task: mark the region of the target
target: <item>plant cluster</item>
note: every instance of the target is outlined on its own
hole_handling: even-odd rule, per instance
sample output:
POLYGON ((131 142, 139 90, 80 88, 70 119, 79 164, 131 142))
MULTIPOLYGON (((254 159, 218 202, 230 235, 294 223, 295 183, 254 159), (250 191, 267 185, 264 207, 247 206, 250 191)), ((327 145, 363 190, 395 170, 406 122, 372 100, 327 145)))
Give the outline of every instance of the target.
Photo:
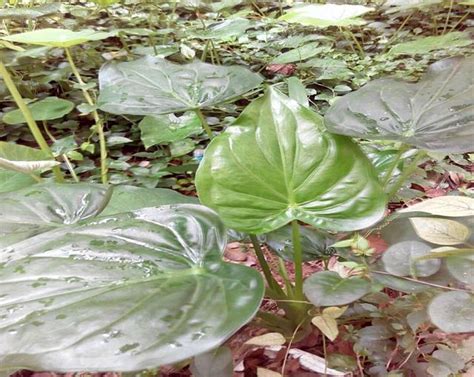
MULTIPOLYGON (((290 346, 317 331, 322 335, 324 358, 316 357, 311 370, 320 374, 417 375, 448 376, 472 369, 472 339, 464 335, 474 332, 474 241, 473 237, 474 199, 467 187, 394 209, 393 202, 411 186, 413 175, 433 160, 456 162, 459 170, 473 148, 473 57, 458 55, 434 61, 417 81, 383 77, 371 80, 393 63, 388 57, 435 50, 448 39, 460 49, 470 44, 462 31, 447 30, 453 2, 441 35, 384 47, 386 62, 373 68, 380 55, 365 56, 366 48, 352 29, 368 23, 362 17, 376 9, 362 5, 308 4, 291 8, 282 3, 246 6, 242 1, 159 3, 132 1, 128 8, 111 1, 94 1, 93 15, 109 15, 124 9, 155 9, 156 21, 182 34, 177 12, 191 8, 195 18, 202 12, 224 14, 237 6, 240 15, 190 31, 178 45, 154 28, 113 27, 109 30, 42 28, 3 36, 0 41, 6 51, 0 65, 4 94, 18 106, 2 115, 6 130, 0 148, 0 371, 30 370, 133 372, 194 359, 189 367, 194 376, 232 376, 231 353, 219 346, 250 321, 273 332, 248 342, 257 346, 288 346, 285 361, 291 354, 304 365, 305 352, 290 346), (50 54, 68 61, 38 82, 31 95, 64 80, 71 94, 52 93, 28 102, 24 83, 11 73, 26 57, 29 64, 50 54), (83 78, 91 72, 77 65, 77 46, 113 40, 123 49, 105 53, 109 61, 101 66, 96 81, 83 78), (244 65, 224 64, 218 45, 234 46, 243 39, 240 60, 259 59, 259 53, 286 50, 265 63, 267 70, 277 74, 269 78, 244 65), (223 259, 229 237, 253 247, 261 271, 223 259), (132 140, 121 131, 124 126, 139 132, 145 150, 127 152, 142 160, 129 175, 112 173, 134 160, 116 153, 115 146, 125 149, 132 140), (189 197, 157 185, 169 173, 182 174, 198 195, 189 197), (254 41, 245 32, 263 25, 263 29, 294 25, 295 34, 270 46, 275 30, 254 41), (333 52, 331 58, 322 57, 335 43, 327 35, 313 32, 333 27, 353 50, 349 53, 333 52), (151 160, 166 156, 166 161, 138 185, 135 179, 151 160), (26 123, 30 132, 28 145, 37 144, 40 149, 16 143, 9 137, 26 123), (351 355, 328 349, 338 338, 353 345, 351 355), (309 71, 317 72, 318 87, 329 87, 330 94, 311 89, 309 71), (318 272, 304 273, 305 261, 320 261, 318 272), (264 298, 276 303, 279 311, 260 310, 264 298), (201 60, 195 59, 195 50, 186 43, 201 40, 201 60), (376 234, 388 243, 386 250, 378 250, 372 239, 376 234), (136 36, 149 43, 133 47, 128 43, 136 36), (192 62, 170 61, 175 51, 192 62), (261 16, 257 22, 245 17, 251 9, 261 16), (278 267, 269 264, 268 252, 274 253, 278 267), (281 80, 297 69, 302 76, 281 80), (91 167, 79 162, 90 154, 91 167), (210 115, 227 114, 222 123, 210 115), (62 137, 61 127, 75 134, 62 137), (354 89, 339 82, 353 80, 354 89)), ((60 5, 49 4, 31 8, 8 8, 5 25, 13 28, 15 17, 32 21, 61 11, 60 5)), ((424 5, 408 7, 403 1, 387 1, 385 12, 399 14, 408 23, 407 9, 422 13, 424 5)), ((82 6, 72 9, 86 21, 90 11, 82 6)), ((260 369, 258 376, 271 376, 271 371, 260 369)))

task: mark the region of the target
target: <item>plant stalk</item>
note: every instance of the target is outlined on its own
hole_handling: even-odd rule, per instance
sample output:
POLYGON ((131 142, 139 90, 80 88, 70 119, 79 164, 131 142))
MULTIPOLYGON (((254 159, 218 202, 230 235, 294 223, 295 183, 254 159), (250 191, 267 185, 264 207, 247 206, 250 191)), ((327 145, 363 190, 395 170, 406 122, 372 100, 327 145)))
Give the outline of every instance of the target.
POLYGON ((202 112, 201 109, 197 108, 194 110, 201 122, 201 124, 209 138, 212 139, 213 137, 212 131, 206 119, 206 118, 202 112))
POLYGON ((274 278, 271 271, 269 266, 265 258, 262 250, 260 246, 260 243, 255 235, 249 235, 256 254, 258 260, 263 272, 268 285, 271 290, 277 294, 282 297, 286 297, 282 289, 274 278))
MULTIPOLYGON (((36 142, 42 151, 48 155, 54 158, 54 156, 49 146, 41 132, 29 109, 26 104, 18 90, 11 76, 2 61, 0 59, 0 76, 2 76, 5 84, 13 98, 18 107, 22 113, 31 132, 36 142)), ((64 178, 59 167, 57 166, 52 169, 55 176, 56 182, 64 182, 64 178)))
POLYGON ((304 300, 303 287, 303 262, 301 240, 301 236, 298 221, 294 219, 291 223, 292 229, 292 239, 294 259, 295 281, 295 295, 296 299, 300 300, 304 300))
MULTIPOLYGON (((97 133, 99 137, 100 154, 101 176, 101 180, 103 184, 108 184, 108 179, 107 175, 108 171, 107 162, 107 151, 105 138, 102 121, 97 111, 93 109, 92 113, 96 126, 97 133)), ((70 52, 70 48, 65 48, 66 56, 69 63, 71 67, 72 71, 78 82, 81 86, 81 90, 85 99, 90 106, 96 106, 94 101, 85 87, 85 82, 83 81, 79 71, 76 66, 70 52)))
POLYGON ((402 173, 399 178, 396 182, 392 187, 388 193, 387 196, 388 199, 392 198, 398 191, 405 182, 405 181, 414 171, 418 165, 419 161, 425 156, 425 152, 423 151, 419 151, 417 155, 414 158, 410 165, 407 166, 407 167, 402 173))
POLYGON ((408 146, 404 145, 400 146, 400 147, 395 159, 389 169, 384 176, 382 183, 385 189, 389 182, 392 177, 392 175, 396 168, 403 154, 408 148, 408 146))

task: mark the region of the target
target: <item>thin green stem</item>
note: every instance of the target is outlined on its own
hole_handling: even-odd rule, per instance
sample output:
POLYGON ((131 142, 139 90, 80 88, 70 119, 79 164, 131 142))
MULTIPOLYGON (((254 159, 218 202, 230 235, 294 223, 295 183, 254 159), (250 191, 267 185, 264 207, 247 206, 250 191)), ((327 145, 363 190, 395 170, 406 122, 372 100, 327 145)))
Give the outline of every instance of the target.
POLYGON ((198 116, 205 131, 209 138, 212 139, 213 137, 212 131, 208 123, 207 122, 206 118, 202 112, 199 108, 196 108, 194 111, 198 116))
POLYGON ((286 296, 283 291, 274 278, 261 248, 260 243, 255 235, 249 235, 256 254, 258 260, 263 272, 268 285, 271 290, 276 293, 284 297, 286 296))
POLYGON ((292 242, 293 246, 295 279, 295 297, 300 300, 304 300, 303 289, 303 262, 301 241, 301 237, 299 225, 297 220, 293 220, 291 224, 292 228, 292 242))
MULTIPOLYGON (((55 158, 48 144, 43 136, 30 111, 18 90, 11 76, 2 61, 0 59, 0 76, 2 76, 5 84, 12 96, 15 102, 22 113, 31 132, 36 142, 42 151, 49 156, 55 158)), ((52 169, 55 176, 57 182, 63 182, 64 180, 63 176, 59 168, 57 166, 52 169)))
POLYGON ((383 187, 386 187, 392 177, 392 175, 398 165, 403 154, 408 148, 408 146, 404 145, 402 145, 399 149, 397 155, 396 153, 395 159, 390 167, 384 176, 382 183, 383 187))
MULTIPOLYGON (((69 159, 66 154, 62 154, 61 157, 63 158, 66 165, 72 177, 77 184, 79 180, 79 179, 75 172, 73 167, 69 159)), ((48 128, 46 120, 41 123, 43 124, 43 128, 46 134, 52 142, 56 142, 56 138, 52 135, 48 128)))
POLYGON ((419 151, 417 155, 414 158, 410 165, 407 166, 402 173, 398 179, 387 194, 387 198, 389 199, 393 197, 395 195, 405 182, 408 177, 412 174, 417 167, 420 160, 425 156, 425 152, 423 151, 419 151))
POLYGON ((454 0, 450 0, 449 8, 445 23, 443 28, 442 35, 444 35, 447 29, 451 14, 453 6, 454 0))
POLYGON ((287 295, 290 299, 294 297, 294 290, 289 277, 286 267, 282 258, 278 258, 279 268, 279 272, 285 283, 286 291, 287 295))
MULTIPOLYGON (((108 173, 107 160, 107 153, 106 142, 103 128, 103 124, 101 119, 97 111, 93 109, 92 113, 95 123, 97 133, 99 137, 100 154, 101 176, 101 180, 104 185, 108 183, 107 171, 108 173)), ((73 73, 80 86, 81 86, 81 90, 85 99, 90 106, 95 106, 95 103, 91 96, 85 87, 85 82, 83 81, 79 71, 76 66, 73 59, 69 48, 65 48, 67 59, 71 67, 73 73)))
POLYGON ((400 32, 406 24, 416 12, 412 12, 414 13, 410 13, 404 20, 399 27, 392 36, 387 43, 385 48, 385 52, 386 50, 396 38, 400 32))
POLYGON ((365 56, 365 52, 363 48, 351 30, 347 28, 347 31, 351 37, 360 53, 361 57, 363 57, 365 56))

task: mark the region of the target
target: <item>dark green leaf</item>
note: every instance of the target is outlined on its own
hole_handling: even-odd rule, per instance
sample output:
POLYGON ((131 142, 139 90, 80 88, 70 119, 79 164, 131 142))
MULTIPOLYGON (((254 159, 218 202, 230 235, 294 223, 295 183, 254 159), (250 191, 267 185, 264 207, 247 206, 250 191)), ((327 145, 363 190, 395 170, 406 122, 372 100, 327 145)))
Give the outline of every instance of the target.
POLYGON ((161 58, 151 56, 147 56, 138 60, 120 63, 110 63, 103 66, 99 73, 99 79, 101 92, 98 101, 101 110, 117 114, 152 115, 165 114, 212 106, 233 99, 258 86, 262 81, 262 77, 241 66, 217 66, 196 61, 185 65, 178 65, 161 58))
POLYGON ((472 100, 473 79, 471 68, 474 63, 474 58, 456 57, 439 61, 431 66, 421 81, 415 84, 388 79, 375 80, 356 92, 346 95, 335 103, 326 114, 325 120, 329 130, 336 133, 370 139, 395 140, 429 150, 459 153, 472 151, 474 108, 472 100))
MULTIPOLYGON (((55 97, 48 97, 44 99, 28 105, 28 107, 32 115, 34 120, 41 121, 57 119, 62 117, 72 111, 75 106, 73 102, 55 97)), ((6 113, 1 120, 8 124, 17 124, 26 123, 26 121, 21 110, 17 109, 6 113)))

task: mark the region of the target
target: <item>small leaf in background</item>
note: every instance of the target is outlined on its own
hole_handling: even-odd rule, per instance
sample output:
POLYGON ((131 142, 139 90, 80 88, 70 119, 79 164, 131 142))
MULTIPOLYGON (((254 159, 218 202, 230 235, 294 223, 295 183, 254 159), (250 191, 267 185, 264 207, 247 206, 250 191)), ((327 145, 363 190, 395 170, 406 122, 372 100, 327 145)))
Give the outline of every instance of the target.
POLYGON ((331 4, 317 5, 312 5, 298 6, 293 8, 286 12, 286 14, 280 17, 280 20, 284 20, 288 22, 304 24, 303 25, 319 27, 323 28, 331 26, 339 26, 362 25, 366 23, 364 20, 358 17, 374 10, 374 8, 367 7, 360 5, 331 4))
POLYGON ((394 46, 390 49, 389 54, 396 55, 407 55, 426 54, 434 50, 438 50, 442 49, 467 46, 473 43, 473 42, 468 33, 462 32, 452 32, 437 36, 432 36, 424 38, 419 38, 413 41, 401 43, 394 46))
POLYGON ((474 252, 470 255, 466 255, 452 256, 446 258, 446 266, 451 275, 457 280, 465 284, 472 289, 474 289, 474 252))
POLYGON ((179 157, 187 154, 193 151, 195 147, 196 143, 194 139, 188 138, 187 138, 182 140, 176 141, 170 144, 170 151, 171 157, 179 157))
POLYGON ((133 140, 129 138, 122 136, 114 135, 112 135, 108 137, 106 141, 108 147, 119 145, 127 144, 128 143, 133 142, 133 140))
POLYGON ((420 202, 398 211, 398 213, 421 212, 425 212, 433 215, 447 217, 455 217, 474 216, 474 198, 463 196, 458 196, 450 195, 448 196, 442 196, 433 198, 420 202))
MULTIPOLYGON (((73 110, 75 106, 73 102, 55 97, 48 97, 44 99, 27 105, 34 120, 41 121, 51 120, 60 118, 69 113, 73 110)), ((17 124, 26 123, 26 121, 21 110, 17 109, 4 114, 2 121, 8 124, 17 124)))
POLYGON ((309 107, 308 97, 307 94, 306 89, 304 85, 299 78, 295 77, 291 77, 287 79, 287 81, 289 96, 291 98, 303 106, 309 107))
POLYGON ((188 112, 178 117, 173 114, 151 116, 147 116, 138 124, 141 132, 141 139, 144 144, 146 149, 157 144, 168 143, 180 141, 190 136, 199 134, 203 131, 198 115, 194 112, 188 112))
POLYGON ((35 161, 14 161, 5 159, 0 157, 0 168, 1 168, 27 174, 49 170, 58 165, 59 165, 59 162, 53 160, 35 161))
POLYGON ((1 38, 1 39, 13 42, 54 47, 65 48, 91 41, 101 40, 116 35, 116 32, 100 32, 92 30, 71 31, 67 29, 51 28, 47 28, 43 29, 38 29, 34 31, 16 34, 1 38))
POLYGON ((424 240, 439 245, 457 245, 466 241, 469 237, 471 233, 470 229, 465 225, 457 221, 437 218, 428 218, 417 217, 413 218, 409 218, 418 236, 424 240))
POLYGON ((439 269, 441 265, 441 261, 438 259, 433 259, 417 261, 417 258, 425 256, 430 254, 431 246, 421 242, 415 241, 403 241, 390 246, 385 252, 382 257, 382 259, 385 270, 391 274, 398 276, 409 276, 413 274, 416 276, 423 277, 430 276, 436 273, 439 269))
POLYGON ((326 337, 332 341, 336 339, 339 333, 337 321, 332 317, 323 313, 322 315, 313 317, 311 321, 326 337))
POLYGON ((319 42, 313 42, 291 50, 284 53, 280 54, 269 63, 272 64, 285 64, 299 62, 306 60, 315 56, 323 52, 328 50, 328 47, 320 46, 319 42))
POLYGON ((274 333, 269 333, 262 335, 254 337, 246 341, 245 344, 259 346, 269 346, 282 345, 286 343, 286 339, 283 335, 279 333, 273 332, 274 333))
POLYGON ((189 368, 194 377, 232 377, 233 373, 233 360, 231 351, 227 346, 223 346, 216 349, 194 357, 192 362, 189 368))
POLYGON ((442 293, 435 297, 428 306, 428 313, 433 324, 445 332, 450 333, 474 332, 474 296, 466 292, 454 291, 442 293))
POLYGON ((304 293, 311 303, 316 306, 338 306, 350 303, 360 298, 369 293, 371 285, 369 281, 359 277, 353 277, 343 278, 335 272, 329 271, 316 272, 304 281, 304 293))

